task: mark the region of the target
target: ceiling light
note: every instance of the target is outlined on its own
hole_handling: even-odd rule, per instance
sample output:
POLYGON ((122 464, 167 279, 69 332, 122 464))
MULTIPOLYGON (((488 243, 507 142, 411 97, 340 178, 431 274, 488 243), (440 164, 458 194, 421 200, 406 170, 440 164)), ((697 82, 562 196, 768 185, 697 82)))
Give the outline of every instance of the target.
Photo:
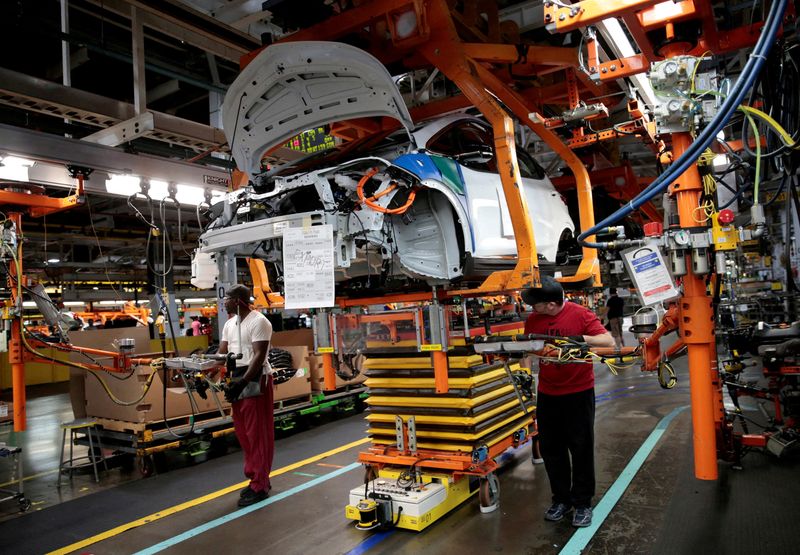
POLYGON ((65 306, 84 306, 85 304, 84 302, 80 301, 67 301, 63 302, 64 307, 65 306))
POLYGON ((24 308, 34 308, 37 306, 35 302, 31 301, 26 301, 22 303, 24 308))
POLYGON ((208 299, 204 298, 188 298, 183 300, 184 304, 195 303, 203 303, 207 302, 208 299))
POLYGON ((99 290, 99 287, 95 286, 91 289, 95 290, 99 290))
POLYGON ((5 166, 26 167, 28 168, 34 166, 36 161, 20 157, 12 156, 7 156, 2 159, 2 165, 5 166))
POLYGON ((159 201, 169 196, 168 189, 169 185, 166 181, 156 180, 150 179, 150 188, 148 193, 150 197, 154 200, 159 201))
POLYGON ((195 186, 183 184, 178 184, 177 189, 176 198, 180 204, 186 204, 197 205, 203 202, 205 197, 204 191, 202 188, 195 186))
POLYGON ((110 178, 106 181, 106 189, 109 193, 128 197, 140 191, 140 178, 135 176, 127 175, 117 175, 111 174, 110 178))
POLYGON ((96 303, 96 304, 104 306, 120 305, 125 303, 127 301, 123 300, 104 300, 96 303))
POLYGON ((47 259, 47 262, 52 264, 59 263, 60 261, 60 259, 58 258, 51 258, 47 259))

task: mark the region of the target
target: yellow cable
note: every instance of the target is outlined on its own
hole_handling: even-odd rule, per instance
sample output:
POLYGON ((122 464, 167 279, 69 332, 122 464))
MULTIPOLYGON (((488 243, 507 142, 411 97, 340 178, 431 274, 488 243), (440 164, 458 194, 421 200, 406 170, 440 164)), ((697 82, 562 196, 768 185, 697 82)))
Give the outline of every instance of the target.
POLYGON ((785 145, 795 149, 800 148, 800 144, 794 141, 791 136, 779 123, 766 113, 758 109, 748 106, 740 105, 738 109, 747 115, 757 117, 766 123, 776 131, 783 141, 785 145))

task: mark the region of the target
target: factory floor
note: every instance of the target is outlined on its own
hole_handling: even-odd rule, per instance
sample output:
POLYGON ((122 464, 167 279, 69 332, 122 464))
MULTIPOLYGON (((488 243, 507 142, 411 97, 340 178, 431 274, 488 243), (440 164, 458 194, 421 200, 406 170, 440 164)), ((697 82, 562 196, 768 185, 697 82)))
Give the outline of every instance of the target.
MULTIPOLYGON (((30 429, 24 437, 0 430, 0 441, 21 440, 26 448, 26 493, 35 504, 27 514, 18 515, 13 504, 0 506, 0 552, 23 553, 173 553, 241 552, 294 554, 387 553, 465 554, 493 552, 520 554, 557 553, 601 553, 674 553, 797 552, 791 531, 800 491, 796 464, 759 453, 747 454, 741 471, 721 462, 718 482, 704 482, 693 478, 691 419, 689 405, 688 373, 685 359, 676 363, 679 382, 673 390, 662 390, 653 375, 643 375, 634 367, 613 377, 605 367, 597 366, 596 456, 597 478, 595 521, 603 523, 582 540, 567 520, 553 524, 541 518, 551 498, 544 466, 531 464, 529 446, 506 455, 500 477, 501 501, 499 510, 483 515, 474 497, 419 534, 406 531, 360 532, 343 516, 349 490, 363 481, 363 469, 354 463, 365 442, 362 414, 336 420, 278 440, 271 497, 255 509, 239 510, 236 505, 242 475, 240 451, 192 466, 178 463, 168 471, 143 480, 135 469, 114 468, 103 475, 98 486, 90 474, 77 475, 59 491, 55 487, 59 442, 57 423, 69 418, 66 393, 43 392, 29 401, 30 429), (625 470, 640 449, 641 467, 625 470)), ((754 404, 742 403, 750 417, 763 421, 754 404)))

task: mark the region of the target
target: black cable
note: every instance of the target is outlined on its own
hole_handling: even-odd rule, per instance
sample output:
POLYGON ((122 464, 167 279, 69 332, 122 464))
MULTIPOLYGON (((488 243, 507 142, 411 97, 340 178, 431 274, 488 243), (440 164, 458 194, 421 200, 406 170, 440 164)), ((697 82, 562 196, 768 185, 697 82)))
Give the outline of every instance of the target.
POLYGON ((775 193, 770 199, 763 203, 764 207, 768 206, 775 202, 780 195, 783 191, 788 180, 791 179, 787 172, 783 172, 783 176, 780 182, 779 187, 775 193))
MULTIPOLYGON (((239 102, 237 108, 237 112, 233 131, 231 139, 229 146, 231 153, 231 158, 233 158, 233 153, 236 134, 238 128, 238 124, 241 111, 241 107, 243 99, 248 95, 245 91, 239 98, 239 102)), ((230 182, 229 186, 232 186, 233 180, 233 169, 229 167, 229 178, 230 182)))
POLYGON ((360 218, 357 213, 354 209, 351 213, 355 216, 362 230, 365 242, 365 256, 367 268, 367 288, 369 288, 371 284, 371 271, 369 259, 369 238, 367 237, 367 233, 363 224, 360 218))

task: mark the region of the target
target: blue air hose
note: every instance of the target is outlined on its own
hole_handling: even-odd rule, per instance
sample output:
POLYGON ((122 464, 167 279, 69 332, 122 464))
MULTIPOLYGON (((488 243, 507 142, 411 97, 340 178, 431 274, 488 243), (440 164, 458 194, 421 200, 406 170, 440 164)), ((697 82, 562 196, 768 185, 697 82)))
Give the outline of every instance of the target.
POLYGON ((775 40, 789 0, 775 0, 772 4, 761 34, 737 82, 726 98, 715 117, 679 159, 674 162, 668 169, 631 201, 597 224, 579 235, 578 240, 581 245, 590 248, 603 248, 604 244, 585 241, 586 237, 597 234, 602 229, 614 224, 663 192, 675 179, 686 171, 709 146, 718 134, 726 125, 759 75, 768 54, 775 40))

